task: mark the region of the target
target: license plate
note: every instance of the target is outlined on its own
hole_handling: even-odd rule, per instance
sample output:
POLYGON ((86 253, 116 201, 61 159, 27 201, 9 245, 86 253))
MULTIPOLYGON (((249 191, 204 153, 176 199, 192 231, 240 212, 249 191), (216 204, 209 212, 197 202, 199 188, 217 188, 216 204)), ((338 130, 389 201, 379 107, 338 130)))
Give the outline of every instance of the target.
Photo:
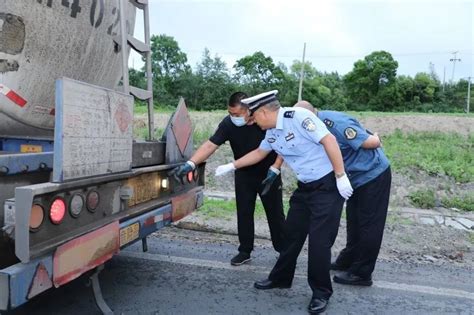
POLYGON ((41 153, 42 151, 42 146, 38 145, 21 145, 20 149, 21 153, 41 153))
POLYGON ((121 229, 120 232, 120 247, 121 247, 139 238, 140 225, 138 222, 126 227, 121 229))

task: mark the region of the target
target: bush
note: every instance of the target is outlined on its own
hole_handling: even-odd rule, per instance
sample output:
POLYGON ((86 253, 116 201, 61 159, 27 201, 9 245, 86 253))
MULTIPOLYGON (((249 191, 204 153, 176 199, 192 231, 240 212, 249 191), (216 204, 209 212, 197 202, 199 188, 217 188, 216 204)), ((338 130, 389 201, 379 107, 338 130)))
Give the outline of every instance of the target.
POLYGON ((411 200, 412 204, 420 208, 427 209, 435 207, 436 203, 435 193, 431 190, 427 189, 428 190, 421 190, 415 191, 409 194, 409 199, 411 200))
POLYGON ((474 211, 474 197, 465 195, 465 196, 456 197, 448 198, 443 198, 442 203, 444 207, 449 208, 455 208, 460 209, 466 211, 474 211))

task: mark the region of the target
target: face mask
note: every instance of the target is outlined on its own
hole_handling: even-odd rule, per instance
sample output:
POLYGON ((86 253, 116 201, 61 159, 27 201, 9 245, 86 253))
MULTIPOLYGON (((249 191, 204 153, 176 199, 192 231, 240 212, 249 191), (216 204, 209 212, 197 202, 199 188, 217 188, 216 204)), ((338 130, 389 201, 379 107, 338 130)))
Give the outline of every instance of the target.
POLYGON ((233 124, 238 127, 244 126, 246 124, 245 117, 231 117, 233 116, 230 117, 233 124))

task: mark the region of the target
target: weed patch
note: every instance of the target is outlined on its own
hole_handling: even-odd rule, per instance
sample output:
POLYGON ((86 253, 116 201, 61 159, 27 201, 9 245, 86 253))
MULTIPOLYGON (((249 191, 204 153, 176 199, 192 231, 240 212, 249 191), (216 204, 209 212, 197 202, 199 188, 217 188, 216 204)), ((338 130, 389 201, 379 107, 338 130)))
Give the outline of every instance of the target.
POLYGON ((435 207, 436 203, 436 199, 434 191, 430 190, 426 189, 428 190, 420 190, 412 192, 408 196, 412 203, 417 207, 427 209, 435 207))
POLYGON ((431 175, 447 175, 462 183, 474 181, 474 133, 467 137, 455 134, 428 132, 417 132, 406 134, 398 131, 383 139, 384 150, 389 158, 394 169, 408 172, 414 168, 421 169, 431 175))
POLYGON ((474 196, 471 196, 465 195, 463 196, 458 196, 449 198, 447 197, 442 199, 442 203, 444 207, 449 208, 455 208, 466 211, 474 211, 474 196))

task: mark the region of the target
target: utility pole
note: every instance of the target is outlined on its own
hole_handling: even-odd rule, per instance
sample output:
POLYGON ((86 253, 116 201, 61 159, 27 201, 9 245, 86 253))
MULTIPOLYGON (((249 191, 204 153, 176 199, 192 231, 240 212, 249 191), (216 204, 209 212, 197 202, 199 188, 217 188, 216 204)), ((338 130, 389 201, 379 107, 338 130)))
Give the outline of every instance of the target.
POLYGON ((449 60, 452 62, 453 62, 453 66, 452 73, 451 83, 455 82, 454 81, 455 65, 455 64, 457 61, 461 61, 461 59, 457 58, 456 59, 458 51, 454 51, 456 52, 451 53, 455 56, 449 60))
POLYGON ((445 91, 445 82, 446 70, 446 66, 444 66, 443 77, 443 94, 445 91))
POLYGON ((467 102, 466 113, 469 114, 470 106, 470 91, 471 87, 470 89, 471 83, 471 77, 468 77, 468 87, 467 98, 467 102))
POLYGON ((302 59, 302 63, 300 77, 299 88, 298 97, 298 101, 301 101, 302 99, 302 91, 304 75, 305 63, 305 57, 306 43, 304 43, 303 55, 302 59))

